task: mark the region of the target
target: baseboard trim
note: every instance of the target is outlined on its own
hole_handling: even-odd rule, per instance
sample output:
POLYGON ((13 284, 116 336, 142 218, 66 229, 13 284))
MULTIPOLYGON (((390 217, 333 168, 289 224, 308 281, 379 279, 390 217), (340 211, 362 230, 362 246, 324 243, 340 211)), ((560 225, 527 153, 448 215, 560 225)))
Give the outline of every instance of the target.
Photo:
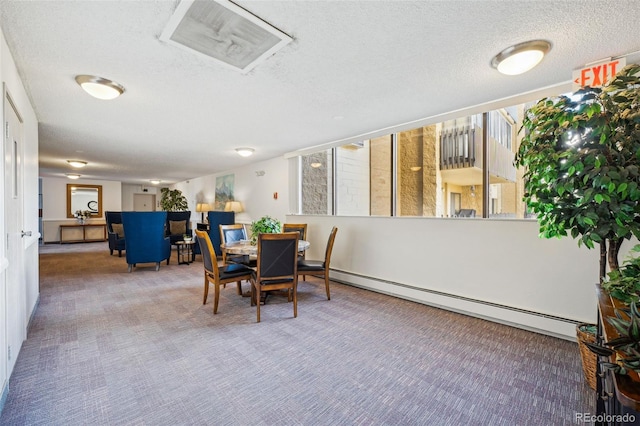
POLYGON ((575 342, 575 326, 583 321, 548 314, 497 303, 411 285, 343 270, 331 268, 331 280, 344 284, 392 296, 474 317, 483 319, 575 342))

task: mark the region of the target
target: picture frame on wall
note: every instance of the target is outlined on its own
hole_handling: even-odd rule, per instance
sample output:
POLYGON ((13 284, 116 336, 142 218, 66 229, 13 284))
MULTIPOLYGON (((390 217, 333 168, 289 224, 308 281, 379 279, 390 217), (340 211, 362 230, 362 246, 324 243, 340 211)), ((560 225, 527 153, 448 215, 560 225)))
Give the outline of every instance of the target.
POLYGON ((235 174, 225 175, 216 177, 215 198, 214 206, 214 210, 223 211, 227 202, 234 200, 234 182, 235 174))

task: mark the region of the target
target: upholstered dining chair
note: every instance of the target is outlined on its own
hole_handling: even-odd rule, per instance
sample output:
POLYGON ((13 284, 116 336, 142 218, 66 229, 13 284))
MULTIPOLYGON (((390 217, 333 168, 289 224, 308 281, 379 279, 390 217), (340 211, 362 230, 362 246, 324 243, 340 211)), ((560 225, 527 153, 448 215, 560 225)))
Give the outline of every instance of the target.
POLYGON ((324 260, 312 260, 300 259, 297 263, 297 273, 300 275, 312 275, 324 278, 327 298, 329 301, 330 299, 329 272, 331 255, 335 239, 338 229, 337 227, 333 227, 327 243, 324 260))
MULTIPOLYGON (((247 239, 246 231, 243 224, 221 224, 219 227, 221 244, 226 244, 236 242, 247 239)), ((231 263, 245 263, 245 257, 241 255, 227 256, 226 250, 222 250, 222 260, 224 264, 231 263)))
POLYGON ((195 230, 196 237, 200 246, 204 267, 204 291, 203 304, 206 304, 210 283, 214 284, 214 302, 213 313, 217 315, 218 303, 219 305, 220 286, 236 281, 238 294, 242 296, 241 280, 251 281, 253 270, 242 264, 231 264, 218 267, 218 263, 212 243, 207 232, 200 230, 195 230))
POLYGON ((257 322, 260 322, 260 294, 265 291, 280 290, 287 290, 289 301, 293 300, 294 319, 297 315, 297 257, 299 233, 294 231, 287 233, 259 234, 257 244, 257 267, 252 277, 251 298, 251 303, 257 305, 257 322))
MULTIPOLYGON (((290 224, 286 223, 282 225, 282 232, 299 232, 300 235, 299 240, 307 240, 307 224, 290 224)), ((304 259, 305 257, 305 250, 298 252, 299 258, 304 259)))

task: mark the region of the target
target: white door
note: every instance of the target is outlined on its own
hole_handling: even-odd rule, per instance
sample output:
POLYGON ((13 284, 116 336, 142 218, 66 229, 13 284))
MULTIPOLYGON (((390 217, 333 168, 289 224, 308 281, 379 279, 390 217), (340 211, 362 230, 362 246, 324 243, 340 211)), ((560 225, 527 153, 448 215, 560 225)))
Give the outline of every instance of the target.
POLYGON ((155 194, 134 194, 134 211, 155 211, 155 194))
MULTIPOLYGON (((22 157, 23 147, 22 138, 23 128, 20 116, 9 96, 5 89, 4 96, 4 185, 5 251, 8 264, 5 276, 4 287, 0 291, 4 298, 0 305, 3 312, 5 326, 0 332, 0 346, 3 372, 5 375, 12 370, 22 343, 26 336, 26 308, 25 291, 26 281, 24 273, 24 247, 22 235, 23 223, 23 164, 22 157)), ((8 379, 0 377, 0 381, 8 379)))

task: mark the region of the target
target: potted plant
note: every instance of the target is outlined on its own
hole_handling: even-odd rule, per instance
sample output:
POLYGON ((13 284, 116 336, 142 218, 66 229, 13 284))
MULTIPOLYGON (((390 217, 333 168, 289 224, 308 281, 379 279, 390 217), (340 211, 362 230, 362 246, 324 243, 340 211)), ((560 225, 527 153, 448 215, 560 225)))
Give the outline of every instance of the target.
POLYGON ((188 210, 188 203, 186 198, 179 189, 175 189, 163 188, 161 190, 161 198, 160 203, 162 210, 167 211, 184 211, 188 210))
MULTIPOLYGON (((640 257, 636 256, 629 256, 622 264, 619 269, 610 271, 601 286, 610 296, 619 300, 623 303, 628 305, 633 302, 637 303, 640 302, 640 257)), ((632 248, 632 252, 636 253, 640 252, 640 243, 632 248)))
POLYGON ((251 244, 256 245, 258 236, 261 233, 280 233, 282 229, 282 226, 280 221, 271 217, 267 215, 251 223, 251 244))
POLYGON ((531 211, 536 214, 540 227, 540 236, 547 238, 571 235, 578 243, 590 249, 599 244, 599 282, 603 282, 607 269, 607 262, 611 271, 619 270, 618 255, 622 241, 640 235, 640 158, 638 154, 640 150, 640 66, 634 64, 624 68, 603 88, 584 88, 569 96, 542 99, 527 111, 522 127, 526 131, 516 155, 515 165, 525 167, 524 180, 524 200, 531 211))

